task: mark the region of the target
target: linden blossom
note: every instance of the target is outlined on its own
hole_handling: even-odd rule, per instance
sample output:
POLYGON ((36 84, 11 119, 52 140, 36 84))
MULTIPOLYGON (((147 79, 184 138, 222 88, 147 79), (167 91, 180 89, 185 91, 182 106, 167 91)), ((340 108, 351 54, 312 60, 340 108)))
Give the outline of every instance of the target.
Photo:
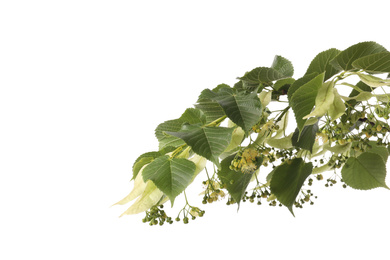
POLYGON ((386 165, 390 152, 390 92, 390 53, 380 44, 370 41, 355 44, 344 50, 331 48, 320 53, 312 60, 304 75, 293 79, 294 69, 292 63, 284 57, 276 56, 270 67, 258 67, 243 74, 233 87, 223 84, 202 91, 194 108, 187 108, 179 118, 161 123, 155 131, 159 144, 159 151, 145 153, 138 157, 133 166, 134 188, 127 197, 116 204, 123 205, 132 200, 138 199, 124 214, 147 213, 142 221, 154 225, 172 224, 174 219, 186 223, 204 215, 205 211, 189 203, 186 194, 187 187, 200 175, 203 180, 202 204, 213 203, 226 198, 228 206, 248 201, 262 206, 264 200, 271 206, 284 206, 294 215, 293 208, 301 208, 306 204, 314 205, 313 198, 317 198, 307 186, 312 186, 314 181, 326 180, 325 186, 330 187, 342 182, 342 187, 366 190, 381 187, 389 189, 385 181, 387 172, 386 165), (185 204, 175 218, 168 217, 162 204, 170 200, 172 205, 177 196, 184 196, 185 204), (296 130, 289 132, 289 111, 294 114, 296 130), (348 82, 352 76, 361 80, 355 84, 348 82), (267 174, 261 174, 266 167, 272 167, 267 174), (349 96, 339 95, 350 90, 349 96))

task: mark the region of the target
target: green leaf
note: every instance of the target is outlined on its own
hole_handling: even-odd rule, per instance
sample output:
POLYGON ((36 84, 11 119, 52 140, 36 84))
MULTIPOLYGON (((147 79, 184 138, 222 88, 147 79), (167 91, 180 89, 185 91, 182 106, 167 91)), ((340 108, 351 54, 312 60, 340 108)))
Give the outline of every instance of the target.
POLYGON ((288 94, 287 92, 289 102, 291 102, 291 99, 296 90, 297 90, 302 86, 314 79, 314 78, 319 74, 315 72, 304 76, 301 78, 300 78, 291 84, 291 85, 288 89, 288 94))
POLYGON ((344 70, 346 71, 355 69, 352 64, 354 61, 365 56, 367 56, 373 54, 387 51, 384 47, 374 42, 370 41, 371 42, 362 42, 351 46, 345 50, 339 53, 335 58, 330 61, 330 64, 334 66, 336 69, 340 70, 344 70))
POLYGON ((261 102, 259 98, 255 92, 247 94, 246 92, 240 92, 236 93, 231 89, 224 89, 223 91, 219 91, 213 99, 222 107, 225 113, 229 119, 239 126, 247 133, 261 118, 262 114, 262 106, 261 102))
POLYGON ((142 173, 144 181, 151 180, 157 187, 161 191, 168 196, 171 201, 172 205, 173 205, 175 199, 191 182, 195 173, 196 167, 195 163, 183 158, 171 158, 168 156, 163 156, 156 159, 144 168, 143 173, 142 173))
POLYGON ((386 174, 386 165, 382 158, 379 154, 369 152, 365 152, 356 157, 349 157, 341 171, 343 180, 345 181, 345 183, 353 188, 363 190, 367 190, 379 187, 383 187, 389 189, 385 182, 386 174))
POLYGON ((316 123, 312 125, 308 125, 304 126, 302 131, 300 132, 298 128, 296 128, 292 137, 292 145, 296 147, 299 147, 303 149, 308 150, 312 153, 313 146, 315 142, 316 134, 317 133, 319 128, 318 125, 318 119, 316 123))
POLYGON ((372 74, 381 73, 390 73, 390 52, 380 52, 363 57, 356 60, 352 63, 352 66, 358 69, 361 69, 369 73, 374 73, 372 74))
POLYGON ((247 187, 253 175, 254 174, 245 174, 241 172, 237 172, 230 169, 231 161, 235 158, 236 154, 229 156, 221 161, 221 169, 216 173, 221 181, 225 186, 231 196, 237 203, 239 206, 241 200, 245 193, 247 187))
POLYGON ((370 75, 362 74, 363 73, 358 73, 360 80, 369 86, 373 88, 375 88, 385 86, 390 86, 390 79, 384 79, 370 75))
POLYGON ((327 112, 327 113, 333 121, 334 120, 335 120, 342 116, 345 113, 346 107, 343 101, 336 88, 334 88, 333 91, 334 95, 334 99, 327 112))
POLYGON ((166 147, 166 148, 159 151, 149 152, 143 154, 138 157, 134 163, 132 168, 133 170, 133 175, 132 179, 135 179, 138 174, 138 173, 143 166, 151 162, 155 159, 172 151, 176 148, 172 147, 166 147))
POLYGON ((269 85, 273 81, 284 78, 286 77, 278 71, 276 69, 264 67, 258 67, 249 72, 248 72, 242 77, 240 79, 250 84, 258 84, 263 83, 269 85))
POLYGON ((193 124, 206 124, 206 117, 202 111, 198 109, 194 108, 188 108, 181 116, 180 118, 166 121, 158 125, 155 130, 155 134, 159 142, 159 149, 163 149, 169 146, 176 147, 185 144, 182 140, 176 137, 165 134, 166 131, 179 131, 184 123, 193 124))
POLYGON ((386 164, 389 156, 389 153, 386 147, 378 145, 377 145, 375 141, 369 141, 370 148, 366 151, 369 152, 374 153, 380 155, 386 164))
POLYGON ((321 86, 322 86, 324 77, 324 72, 311 80, 297 89, 291 98, 290 105, 293 109, 299 130, 302 131, 303 125, 304 127, 306 120, 302 118, 309 114, 314 106, 318 91, 321 86))
POLYGON ((337 56, 340 52, 340 50, 333 48, 332 48, 318 54, 312 61, 309 66, 307 70, 305 75, 311 74, 311 73, 315 72, 319 74, 324 73, 325 71, 324 81, 325 81, 330 78, 336 74, 340 72, 340 69, 337 69, 330 64, 330 61, 337 56))
POLYGON ((276 55, 274 59, 273 63, 271 67, 272 68, 276 70, 284 76, 287 77, 292 77, 294 73, 294 69, 292 63, 287 59, 281 56, 277 55, 276 55))
POLYGON ((221 155, 228 146, 231 140, 233 128, 218 127, 206 127, 198 125, 183 125, 180 131, 174 132, 166 132, 167 134, 175 136, 185 141, 192 149, 196 153, 206 158, 214 163, 219 166, 218 156, 221 155))
POLYGON ((286 79, 281 79, 275 82, 273 86, 273 89, 276 91, 280 91, 284 89, 287 90, 295 81, 295 79, 291 78, 284 78, 286 79))
POLYGON ((270 184, 271 193, 275 195, 280 202, 288 208, 293 215, 293 206, 297 196, 299 193, 303 184, 306 179, 312 172, 313 167, 312 163, 305 163, 302 158, 295 158, 276 167, 273 172, 270 184))
POLYGON ((310 117, 321 117, 328 111, 334 100, 334 83, 333 81, 329 81, 322 84, 323 85, 319 88, 315 101, 315 107, 313 111, 309 114, 302 118, 306 119, 310 117))

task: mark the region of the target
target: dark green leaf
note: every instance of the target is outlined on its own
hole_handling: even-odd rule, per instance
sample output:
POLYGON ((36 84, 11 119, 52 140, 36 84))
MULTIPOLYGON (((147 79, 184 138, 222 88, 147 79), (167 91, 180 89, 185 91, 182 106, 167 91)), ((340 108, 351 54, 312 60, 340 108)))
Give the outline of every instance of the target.
POLYGON ((247 187, 252 177, 252 174, 245 174, 241 172, 237 172, 233 170, 230 170, 231 161, 233 160, 236 154, 234 154, 224 159, 221 163, 221 169, 217 173, 218 176, 222 183, 226 185, 226 188, 231 196, 239 205, 241 200, 245 193, 247 187))
POLYGON ((225 90, 223 91, 219 91, 214 98, 214 99, 223 109, 226 115, 236 124, 241 127, 244 131, 248 132, 260 119, 262 114, 262 105, 259 98, 255 92, 253 93, 240 92, 236 93, 232 90, 225 90))
POLYGON ((276 167, 273 172, 270 185, 271 193, 275 195, 280 202, 288 208, 293 215, 293 206, 297 196, 299 193, 303 184, 306 179, 312 172, 313 167, 312 163, 305 163, 302 158, 295 158, 276 167))
POLYGON ((309 114, 312 110, 315 104, 316 97, 319 89, 322 86, 324 77, 324 72, 311 80, 305 84, 299 87, 294 93, 290 100, 290 105, 293 109, 299 130, 302 131, 304 125, 307 120, 302 118, 309 114))
POLYGON ((218 156, 221 155, 228 146, 231 140, 233 128, 218 127, 203 127, 199 125, 183 125, 180 131, 172 132, 166 132, 167 134, 175 136, 185 141, 192 149, 196 153, 204 157, 213 162, 219 167, 219 163, 218 156))
POLYGON ((262 83, 267 84, 271 84, 271 82, 280 79, 285 78, 285 76, 278 71, 272 68, 262 67, 258 67, 249 72, 248 72, 242 77, 240 79, 250 84, 258 84, 262 83))
POLYGON ((350 157, 345 164, 341 171, 342 177, 346 184, 356 189, 367 190, 375 188, 380 187, 388 188, 385 182, 386 174, 386 165, 380 154, 368 152, 364 152, 357 157, 350 157))
POLYGON ((330 61, 330 64, 337 68, 335 69, 348 71, 349 70, 353 70, 354 68, 352 65, 353 62, 358 59, 365 56, 373 54, 387 51, 384 47, 374 42, 370 41, 371 42, 362 42, 351 46, 345 50, 339 53, 335 58, 330 61))
POLYGON ((297 127, 292 137, 292 145, 309 151, 312 152, 312 150, 319 127, 318 126, 318 121, 316 124, 304 126, 301 132, 301 134, 298 128, 297 127))
POLYGON ((182 158, 172 158, 172 159, 168 156, 163 156, 156 159, 144 168, 142 174, 144 181, 151 180, 157 187, 160 190, 166 195, 168 196, 171 201, 172 205, 173 205, 175 199, 191 182, 196 169, 196 165, 192 162, 186 159, 182 158))
POLYGON ((287 77, 292 77, 294 73, 294 69, 292 63, 287 59, 281 56, 277 55, 276 55, 274 59, 273 63, 271 67, 272 68, 276 70, 284 76, 287 77))
POLYGON ((356 60, 352 63, 352 66, 358 69, 361 69, 369 73, 385 73, 390 72, 390 52, 380 52, 363 57, 356 60))
POLYGON ((324 79, 325 81, 330 78, 334 75, 341 71, 340 70, 333 67, 330 63, 331 60, 337 56, 340 52, 340 51, 334 48, 327 50, 320 53, 313 59, 308 68, 305 75, 311 74, 311 73, 315 72, 319 74, 325 72, 325 76, 324 79))

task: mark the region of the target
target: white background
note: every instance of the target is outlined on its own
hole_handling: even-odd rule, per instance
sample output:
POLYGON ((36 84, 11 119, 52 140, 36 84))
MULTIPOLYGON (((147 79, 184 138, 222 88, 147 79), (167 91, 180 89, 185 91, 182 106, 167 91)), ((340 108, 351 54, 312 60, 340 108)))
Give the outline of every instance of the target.
MULTIPOLYGON (((373 40, 389 48, 389 1, 169 1, 0 1, 0 259, 135 259, 140 257, 166 259, 245 259, 253 258, 292 259, 389 259, 390 214, 389 210, 390 192, 382 188, 370 191, 358 191, 336 187, 325 189, 322 183, 312 190, 319 197, 313 206, 297 209, 295 218, 284 208, 243 204, 238 214, 235 206, 226 207, 224 202, 205 206, 206 216, 187 225, 180 223, 155 228, 142 223, 143 214, 117 218, 127 207, 119 206, 109 207, 131 191, 131 166, 139 154, 158 149, 153 129, 163 121, 179 117, 186 108, 192 106, 203 89, 212 88, 221 83, 232 84, 247 71, 259 66, 270 66, 275 54, 281 55, 293 61, 296 79, 303 75, 312 58, 319 52, 334 47, 342 50, 360 41, 373 40)), ((196 182, 189 192, 192 205, 201 206, 200 185, 196 182)))

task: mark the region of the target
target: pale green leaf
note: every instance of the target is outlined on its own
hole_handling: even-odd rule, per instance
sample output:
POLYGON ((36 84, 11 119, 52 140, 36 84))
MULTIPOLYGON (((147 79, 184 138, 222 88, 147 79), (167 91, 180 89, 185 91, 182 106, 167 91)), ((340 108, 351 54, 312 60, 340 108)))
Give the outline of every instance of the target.
POLYGON ((345 181, 345 183, 353 188, 363 190, 367 190, 379 187, 383 187, 389 189, 385 182, 386 174, 386 165, 382 158, 379 154, 369 152, 365 152, 356 157, 349 157, 341 171, 343 180, 345 181))
POLYGON ((312 163, 305 163, 302 158, 297 158, 286 162, 276 167, 273 171, 270 184, 271 193, 275 195, 280 202, 288 208, 293 215, 294 215, 292 208, 294 204, 303 184, 306 179, 312 172, 313 167, 312 163))
POLYGON ((346 107, 343 101, 336 88, 333 89, 334 97, 333 102, 330 106, 327 112, 327 114, 332 118, 330 119, 335 120, 342 116, 345 113, 346 107))
POLYGON ((320 53, 313 59, 308 68, 305 74, 306 75, 310 74, 314 72, 320 74, 325 72, 324 81, 325 81, 330 78, 334 75, 341 71, 340 70, 333 67, 330 63, 331 60, 337 56, 340 52, 340 51, 334 48, 326 50, 320 53))
POLYGON ((335 58, 330 61, 330 64, 334 66, 337 69, 346 71, 355 69, 352 65, 352 63, 356 60, 365 56, 373 54, 387 51, 384 47, 376 43, 371 41, 372 42, 362 42, 351 46, 345 50, 339 53, 335 58))
POLYGON ((334 83, 333 81, 330 81, 323 83, 321 87, 319 88, 315 101, 315 107, 313 111, 309 114, 303 117, 303 119, 306 119, 310 117, 322 117, 328 110, 333 103, 334 99, 334 83))
POLYGON ((182 158, 171 158, 168 156, 163 156, 156 159, 147 166, 145 168, 142 174, 145 182, 150 179, 157 187, 160 190, 166 195, 168 196, 173 206, 175 198, 191 183, 195 174, 196 167, 195 163, 186 159, 182 158))
POLYGON ((352 66, 358 69, 361 69, 369 73, 386 73, 390 72, 390 52, 380 52, 363 57, 356 60, 352 63, 352 66))

